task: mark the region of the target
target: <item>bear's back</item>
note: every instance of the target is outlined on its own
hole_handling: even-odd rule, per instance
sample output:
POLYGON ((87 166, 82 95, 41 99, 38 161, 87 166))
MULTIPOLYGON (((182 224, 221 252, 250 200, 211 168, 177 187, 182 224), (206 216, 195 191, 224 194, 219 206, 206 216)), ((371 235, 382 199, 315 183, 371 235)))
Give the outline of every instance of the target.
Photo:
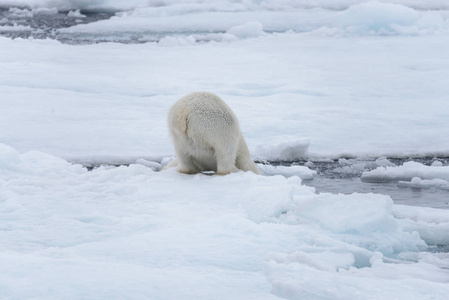
POLYGON ((227 104, 219 97, 213 93, 205 92, 194 92, 185 96, 178 101, 179 106, 186 109, 186 116, 189 121, 196 120, 207 120, 211 124, 224 123, 229 126, 238 126, 237 119, 235 115, 227 104))

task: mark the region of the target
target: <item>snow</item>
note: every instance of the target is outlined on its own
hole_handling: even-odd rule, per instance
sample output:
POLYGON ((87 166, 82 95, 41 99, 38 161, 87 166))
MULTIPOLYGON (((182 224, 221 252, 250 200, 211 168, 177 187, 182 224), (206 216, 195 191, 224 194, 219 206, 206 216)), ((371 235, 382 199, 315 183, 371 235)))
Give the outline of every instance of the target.
MULTIPOLYGON (((360 175, 368 182, 394 181, 407 188, 448 188, 449 166, 439 160, 428 166, 412 161, 398 166, 386 157, 449 156, 449 108, 447 104, 449 69, 449 8, 446 1, 397 0, 393 1, 331 0, 305 1, 92 1, 0 0, 0 5, 19 5, 10 12, 25 19, 41 12, 69 14, 77 19, 89 10, 118 12, 113 18, 60 30, 66 34, 99 35, 142 34, 142 44, 103 43, 88 45, 67 45, 54 40, 0 38, 0 235, 0 295, 6 299, 435 299, 446 299, 449 292, 449 210, 395 205, 389 196, 374 194, 321 194, 301 183, 316 177, 312 161, 338 160, 337 174, 360 175), (159 171, 174 155, 166 124, 166 115, 171 105, 186 93, 202 90, 214 92, 224 99, 238 116, 242 132, 264 176, 241 172, 225 176, 179 174, 175 170, 159 171), (266 161, 299 161, 310 161, 304 166, 269 166, 266 161)), ((28 30, 19 24, 16 29, 28 30)))
POLYGON ((256 6, 214 1, 200 5, 196 3, 185 3, 169 5, 142 7, 118 14, 110 19, 88 24, 83 24, 59 30, 63 33, 85 33, 154 32, 162 33, 209 32, 229 33, 234 35, 238 38, 255 37, 262 35, 267 31, 272 32, 283 32, 291 30, 298 32, 310 32, 320 35, 344 36, 349 35, 414 35, 443 33, 448 31, 448 16, 446 11, 419 11, 403 5, 373 1, 369 1, 347 7, 341 12, 331 11, 323 7, 312 10, 301 8, 292 9, 288 6, 270 9, 264 5, 256 6))
POLYGON ((139 164, 117 167, 99 167, 91 171, 44 153, 33 151, 22 154, 3 144, 0 148, 0 176, 2 191, 0 202, 1 224, 0 237, 2 241, 0 260, 3 267, 0 279, 1 294, 8 298, 25 299, 32 297, 46 299, 112 298, 205 299, 274 299, 278 296, 293 300, 304 296, 325 299, 351 299, 355 295, 360 298, 375 299, 380 295, 395 297, 409 296, 413 299, 444 299, 448 291, 447 254, 424 252, 431 245, 449 245, 448 235, 449 211, 393 205, 389 196, 369 194, 336 195, 315 193, 313 188, 302 186, 299 177, 263 176, 243 172, 226 176, 190 175, 177 174, 174 170, 158 172, 139 164))
POLYGON ((2 68, 0 89, 2 93, 0 127, 9 129, 0 132, 0 141, 20 151, 38 150, 78 162, 90 162, 107 157, 106 161, 133 162, 137 159, 159 160, 174 153, 165 124, 166 114, 171 104, 188 92, 205 90, 216 93, 226 101, 238 116, 244 136, 253 155, 260 160, 288 159, 295 160, 302 154, 306 157, 329 158, 365 156, 370 157, 420 155, 442 156, 449 155, 449 127, 443 125, 449 116, 445 95, 449 94, 449 87, 446 83, 449 67, 449 57, 446 47, 448 36, 341 38, 313 37, 292 33, 285 33, 229 42, 198 44, 182 46, 150 43, 138 45, 109 44, 70 46, 53 41, 0 39, 2 68), (286 155, 276 145, 291 148, 286 155), (294 141, 309 140, 307 151, 305 145, 294 141))

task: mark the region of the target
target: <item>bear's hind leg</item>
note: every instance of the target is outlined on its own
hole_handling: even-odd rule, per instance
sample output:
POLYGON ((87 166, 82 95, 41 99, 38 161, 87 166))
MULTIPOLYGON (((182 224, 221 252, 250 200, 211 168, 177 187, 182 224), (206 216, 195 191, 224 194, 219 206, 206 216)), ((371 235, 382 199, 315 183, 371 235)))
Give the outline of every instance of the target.
POLYGON ((243 154, 242 154, 238 156, 236 160, 236 166, 237 168, 246 172, 249 171, 251 171, 256 174, 260 174, 259 168, 257 166, 251 159, 249 155, 243 154))
POLYGON ((219 149, 215 148, 215 153, 217 161, 217 167, 216 174, 221 175, 225 175, 231 173, 235 173, 240 171, 235 165, 236 158, 235 157, 235 151, 223 151, 223 149, 219 149))
POLYGON ((176 128, 171 128, 170 130, 174 145, 176 156, 175 160, 178 163, 170 164, 169 165, 174 167, 177 166, 177 171, 181 173, 190 174, 194 174, 200 172, 198 168, 194 163, 191 156, 186 149, 189 149, 189 138, 184 134, 176 128))

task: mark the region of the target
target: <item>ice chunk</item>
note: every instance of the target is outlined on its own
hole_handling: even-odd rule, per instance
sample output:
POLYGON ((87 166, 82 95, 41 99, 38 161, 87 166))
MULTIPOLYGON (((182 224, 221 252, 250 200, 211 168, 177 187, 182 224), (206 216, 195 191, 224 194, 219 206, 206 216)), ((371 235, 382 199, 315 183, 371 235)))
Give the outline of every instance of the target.
POLYGON ((447 190, 449 190, 449 183, 447 180, 439 179, 434 179, 430 180, 422 179, 417 177, 413 177, 410 182, 402 181, 398 181, 398 186, 405 187, 418 188, 416 189, 427 188, 437 188, 447 190))
POLYGON ((443 166, 443 163, 441 161, 437 160, 436 160, 430 165, 434 167, 439 167, 443 166))
POLYGON ((374 161, 369 161, 357 159, 351 159, 339 158, 338 162, 340 166, 335 168, 333 172, 342 174, 347 175, 361 175, 364 171, 375 168, 379 166, 396 166, 391 161, 384 157, 380 157, 374 161))
POLYGON ((303 180, 310 180, 314 178, 317 174, 317 172, 308 168, 309 167, 303 166, 278 166, 258 164, 259 169, 261 170, 262 174, 271 176, 274 175, 281 175, 285 177, 298 176, 303 180))
POLYGON ((368 182, 377 182, 400 181, 408 181, 415 177, 423 179, 438 179, 449 180, 449 166, 427 166, 417 162, 410 161, 405 163, 401 166, 393 167, 380 167, 374 170, 365 172, 362 175, 361 180, 368 182))
POLYGON ((80 10, 78 8, 77 10, 73 10, 68 12, 67 16, 69 17, 80 18, 86 18, 86 15, 81 14, 80 10))
POLYGON ((411 232, 418 232, 421 238, 429 245, 449 246, 449 210, 444 210, 422 207, 423 208, 408 206, 398 205, 393 207, 393 213, 396 218, 401 220, 404 230, 411 232))

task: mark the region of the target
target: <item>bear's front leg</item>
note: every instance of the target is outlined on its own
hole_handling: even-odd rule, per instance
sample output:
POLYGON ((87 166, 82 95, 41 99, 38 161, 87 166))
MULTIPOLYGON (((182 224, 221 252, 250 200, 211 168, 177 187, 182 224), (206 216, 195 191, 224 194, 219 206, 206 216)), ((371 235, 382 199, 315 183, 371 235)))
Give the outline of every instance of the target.
POLYGON ((189 156, 184 154, 177 154, 178 164, 178 166, 177 171, 181 173, 188 174, 195 174, 200 172, 201 171, 194 163, 192 157, 189 156))

